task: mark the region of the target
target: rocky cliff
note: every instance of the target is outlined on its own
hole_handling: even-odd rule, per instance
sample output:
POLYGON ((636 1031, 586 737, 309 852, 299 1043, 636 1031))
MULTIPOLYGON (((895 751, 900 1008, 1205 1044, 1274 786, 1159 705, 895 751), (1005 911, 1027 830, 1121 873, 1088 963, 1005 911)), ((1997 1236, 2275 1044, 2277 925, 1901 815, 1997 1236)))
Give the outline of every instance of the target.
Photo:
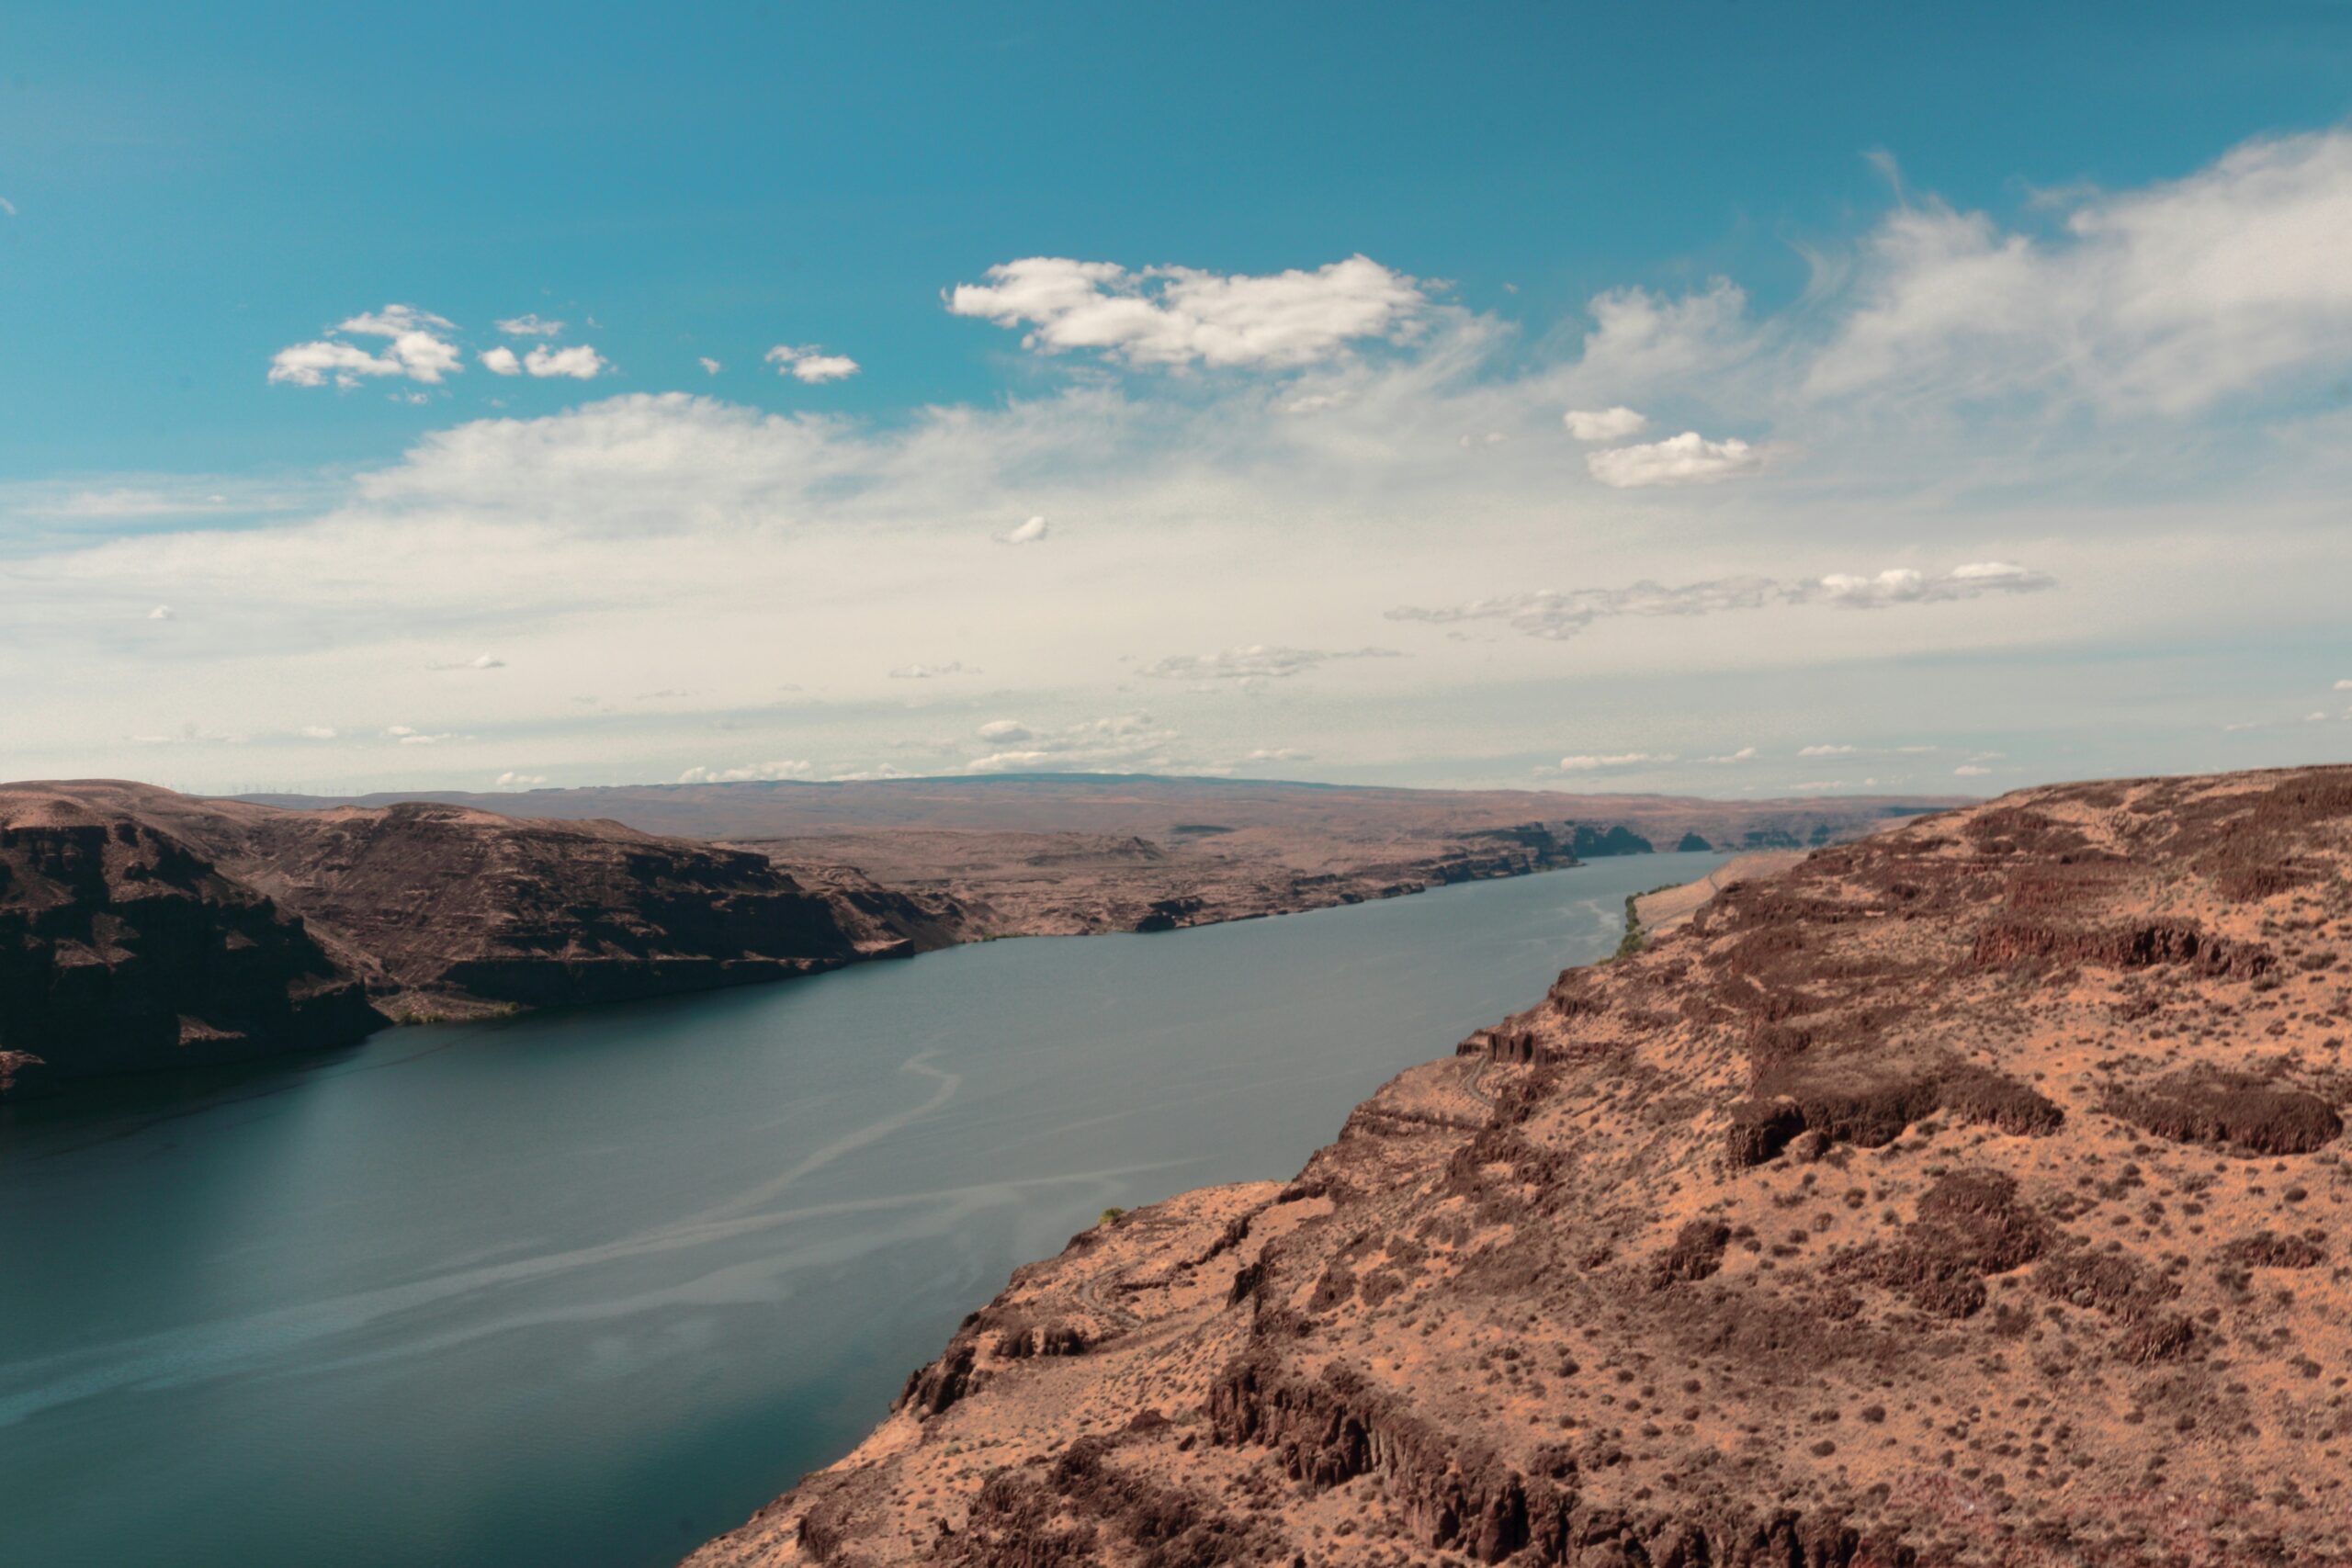
POLYGON ((864 1446, 694 1557, 695 1564, 1481 1563, 1667 1565, 2321 1563, 2352 1561, 2352 1275, 2342 1115, 2352 1096, 2352 769, 2046 788, 1918 821, 1724 888, 1679 926, 1616 963, 1566 974, 1541 1003, 1385 1086, 1295 1181, 1197 1191, 1090 1230, 973 1315, 864 1446))
POLYGON ((428 803, 306 813, 187 797, 148 786, 103 781, 0 788, 0 1095, 116 1073, 214 1063, 351 1043, 390 1019, 458 1017, 510 1007, 603 1001, 783 977, 916 950, 956 924, 953 907, 906 897, 842 872, 797 878, 759 854, 661 838, 607 822, 537 822, 428 803))
POLYGON ((0 794, 0 1096, 33 1091, 75 1078, 170 1064, 206 1065, 352 1043, 385 1021, 369 1006, 360 983, 334 960, 300 919, 231 875, 186 840, 136 816, 94 807, 69 794, 19 789, 0 794))

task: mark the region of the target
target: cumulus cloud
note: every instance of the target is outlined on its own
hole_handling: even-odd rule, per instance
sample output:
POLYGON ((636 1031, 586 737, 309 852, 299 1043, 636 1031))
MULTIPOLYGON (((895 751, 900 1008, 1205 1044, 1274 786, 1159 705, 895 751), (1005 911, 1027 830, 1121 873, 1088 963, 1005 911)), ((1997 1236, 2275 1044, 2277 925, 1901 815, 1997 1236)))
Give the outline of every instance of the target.
POLYGON ((1261 644, 1203 654, 1168 656, 1138 670, 1137 674, 1157 678, 1190 680, 1255 680, 1288 678, 1334 660, 1401 658, 1396 650, 1376 648, 1333 651, 1261 644))
POLYGON ((1218 274, 1184 266, 1153 266, 1132 272, 1114 263, 1033 256, 989 267, 985 284, 959 284, 945 296, 950 313, 986 320, 1006 328, 1027 327, 1023 345, 1042 354, 1091 350, 1134 367, 1299 367, 1329 359, 1363 340, 1403 341, 1412 336, 1429 303, 1423 284, 1360 254, 1317 268, 1259 276, 1218 274))
POLYGON ((968 667, 959 660, 942 664, 913 662, 895 667, 887 671, 888 678, 906 680, 925 680, 981 673, 978 669, 968 667))
POLYGON ((1046 519, 1041 515, 1034 515, 1008 531, 995 536, 999 543, 1015 546, 1026 545, 1042 541, 1047 537, 1048 528, 1046 519))
POLYGON ((1979 777, 1987 775, 1993 771, 1989 768, 1975 764, 1960 764, 1953 769, 1954 777, 1979 777))
POLYGON ((1645 416, 1628 407, 1613 406, 1603 410, 1570 410, 1563 415, 1563 423, 1571 437, 1580 442, 1603 443, 1621 441, 1642 433, 1650 423, 1645 416))
POLYGON ((1712 442, 1692 430, 1658 442, 1589 452, 1586 459, 1589 472, 1602 484, 1618 489, 1716 484, 1762 471, 1770 451, 1736 438, 1712 442))
POLYGON ((532 787, 546 784, 548 781, 545 775, 527 774, 509 770, 499 773, 493 781, 493 787, 502 789, 532 787))
POLYGON ((518 317, 496 320, 495 324, 501 333, 510 336, 538 337, 549 337, 560 334, 564 331, 566 323, 560 321, 543 320, 533 313, 526 313, 518 317))
POLYGON ((781 760, 722 768, 698 766, 686 769, 679 777, 680 784, 722 784, 750 782, 772 782, 810 778, 815 771, 813 763, 801 760, 781 760))
POLYGON ((1024 724, 1012 720, 996 720, 981 724, 976 732, 980 739, 990 742, 1002 743, 1033 739, 1036 733, 1024 724))
POLYGON ((156 621, 169 621, 176 618, 176 614, 171 605, 159 604, 151 608, 146 618, 156 621))
POLYGON ((698 357, 697 363, 707 375, 713 376, 719 374, 723 367, 720 362, 715 358, 707 356, 698 357))
POLYGON ((1797 754, 1801 758, 1815 758, 1851 754, 1856 750, 1854 746, 1843 744, 1815 744, 1801 748, 1797 754))
POLYGON ((524 357, 523 367, 533 378, 590 379, 610 368, 610 363, 591 345, 577 344, 558 349, 543 345, 534 346, 524 357))
POLYGON ((1750 745, 1728 753, 1708 756, 1699 759, 1703 762, 1714 764, 1726 764, 1751 761, 1758 755, 1757 747, 1750 745))
POLYGON ((779 375, 788 376, 807 384, 821 384, 840 380, 857 374, 861 368, 858 362, 845 355, 827 354, 820 345, 794 345, 778 344, 766 351, 765 360, 777 366, 779 375))
POLYGON ((1559 772, 1569 773, 1614 772, 1670 763, 1677 760, 1674 755, 1640 752, 1613 754, 1580 754, 1563 757, 1558 763, 1559 772))
POLYGON ((1953 601, 1990 594, 2036 592, 2054 585, 2050 577, 2007 562, 1980 562, 1932 574, 1911 569, 1892 569, 1869 577, 1845 574, 1787 581, 1762 577, 1730 577, 1672 587, 1644 580, 1626 588, 1563 592, 1545 590, 1470 602, 1449 607, 1398 606, 1385 613, 1389 620, 1446 624, 1498 619, 1530 636, 1559 640, 1573 637, 1598 621, 1623 617, 1693 616, 1779 604, 1831 604, 1851 608, 1880 608, 1898 604, 1953 601))
POLYGON ((518 376, 523 373, 523 363, 511 347, 498 345, 478 355, 479 362, 494 374, 505 377, 518 376))
POLYGON ((2344 679, 2335 682, 2334 689, 2337 691, 2352 691, 2352 679, 2344 679))
POLYGON ((409 305, 391 304, 376 312, 365 312, 340 322, 320 340, 288 345, 272 356, 268 382, 314 388, 332 382, 347 389, 370 378, 400 378, 433 385, 463 369, 460 352, 446 334, 455 330, 448 320, 409 305), (371 350, 346 340, 356 336, 385 339, 382 348, 371 350))

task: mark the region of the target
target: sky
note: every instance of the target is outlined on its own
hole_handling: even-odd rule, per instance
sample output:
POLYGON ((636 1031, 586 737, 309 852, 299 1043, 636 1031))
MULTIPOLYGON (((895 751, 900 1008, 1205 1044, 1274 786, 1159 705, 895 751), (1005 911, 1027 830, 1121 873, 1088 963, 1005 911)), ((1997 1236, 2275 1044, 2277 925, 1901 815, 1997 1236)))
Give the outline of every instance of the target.
POLYGON ((0 778, 133 777, 198 791, 424 789, 1083 771, 1604 791, 1988 794, 2042 780, 2352 760, 2352 6, 1662 4, 955 6, 950 5, 8 6, 0 28, 0 778))

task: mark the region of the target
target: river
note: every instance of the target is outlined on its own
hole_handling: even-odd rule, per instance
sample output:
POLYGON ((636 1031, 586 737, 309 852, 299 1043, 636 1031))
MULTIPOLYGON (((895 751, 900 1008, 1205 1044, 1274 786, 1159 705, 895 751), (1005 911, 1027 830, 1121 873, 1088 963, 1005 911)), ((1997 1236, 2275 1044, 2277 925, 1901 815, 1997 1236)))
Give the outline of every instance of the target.
POLYGON ((467 1564, 533 1568, 658 1568, 844 1451, 882 1416, 902 1380, 1023 1261, 1053 1253, 1108 1205, 1135 1206, 1199 1184, 1290 1176, 1380 1081, 1538 998, 1557 971, 1615 947, 1627 894, 1702 875, 1717 856, 1666 853, 1307 914, 1162 934, 997 942, 775 986, 468 1025, 386 1031, 349 1052, 197 1083, 158 1080, 0 1111, 0 1562, 59 1568, 467 1564))

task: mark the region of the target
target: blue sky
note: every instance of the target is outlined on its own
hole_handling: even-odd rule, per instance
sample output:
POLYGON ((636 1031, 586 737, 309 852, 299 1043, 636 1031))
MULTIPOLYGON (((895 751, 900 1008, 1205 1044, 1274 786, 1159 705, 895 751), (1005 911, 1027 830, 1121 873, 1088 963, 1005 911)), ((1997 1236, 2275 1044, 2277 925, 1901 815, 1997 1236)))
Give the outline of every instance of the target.
POLYGON ((1069 766, 1198 768, 1348 779, 1702 789, 1995 787, 2041 775, 2340 756, 2343 434, 2352 324, 2319 256, 2352 254, 2343 131, 2352 103, 2352 6, 83 6, 0 17, 0 679, 46 694, 0 731, 0 773, 126 773, 202 787, 440 784, 1069 766), (440 347, 389 360, 388 307, 440 347), (1561 422, 1617 408, 1642 424, 1585 440, 1561 422), (1304 293, 1270 307, 1246 282, 1297 271, 1304 293), (1028 257, 1123 272, 991 275, 1028 257), (1071 313, 1078 288, 1130 317, 1071 313))

